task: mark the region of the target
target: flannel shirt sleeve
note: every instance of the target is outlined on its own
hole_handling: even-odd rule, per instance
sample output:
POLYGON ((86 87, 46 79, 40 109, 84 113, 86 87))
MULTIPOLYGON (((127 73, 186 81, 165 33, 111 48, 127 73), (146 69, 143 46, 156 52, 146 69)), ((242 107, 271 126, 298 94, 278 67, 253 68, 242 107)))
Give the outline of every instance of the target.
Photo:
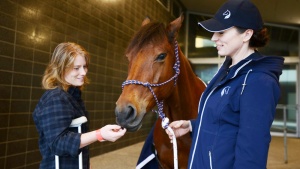
POLYGON ((51 100, 48 100, 43 109, 43 112, 39 116, 40 125, 44 134, 47 145, 55 155, 63 156, 64 155, 77 156, 80 152, 79 148, 80 146, 80 138, 81 134, 69 131, 69 127, 74 117, 74 109, 68 100, 68 98, 59 96, 57 97, 52 97, 51 100))

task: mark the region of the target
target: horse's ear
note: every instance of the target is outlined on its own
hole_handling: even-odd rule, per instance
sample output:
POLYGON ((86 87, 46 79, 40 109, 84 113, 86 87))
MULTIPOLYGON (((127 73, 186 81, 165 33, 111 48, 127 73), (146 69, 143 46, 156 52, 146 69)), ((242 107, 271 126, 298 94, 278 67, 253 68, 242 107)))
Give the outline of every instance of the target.
POLYGON ((172 40, 176 37, 178 33, 184 19, 183 13, 180 13, 182 14, 168 25, 167 29, 169 33, 169 39, 172 40))
POLYGON ((143 20, 142 25, 143 26, 147 24, 150 23, 150 19, 151 18, 147 17, 143 20))

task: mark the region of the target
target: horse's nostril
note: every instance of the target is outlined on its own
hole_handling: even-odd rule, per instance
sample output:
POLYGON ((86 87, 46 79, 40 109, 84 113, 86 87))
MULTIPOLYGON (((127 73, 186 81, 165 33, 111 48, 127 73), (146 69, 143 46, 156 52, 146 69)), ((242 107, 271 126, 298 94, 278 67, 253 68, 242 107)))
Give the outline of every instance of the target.
POLYGON ((126 112, 127 112, 126 115, 126 119, 128 119, 134 116, 135 112, 134 108, 132 106, 128 106, 126 112))
POLYGON ((130 105, 125 106, 127 107, 123 107, 123 109, 117 108, 115 110, 115 114, 118 121, 118 122, 122 123, 126 123, 130 122, 134 119, 135 119, 136 112, 134 111, 136 111, 134 107, 130 105))

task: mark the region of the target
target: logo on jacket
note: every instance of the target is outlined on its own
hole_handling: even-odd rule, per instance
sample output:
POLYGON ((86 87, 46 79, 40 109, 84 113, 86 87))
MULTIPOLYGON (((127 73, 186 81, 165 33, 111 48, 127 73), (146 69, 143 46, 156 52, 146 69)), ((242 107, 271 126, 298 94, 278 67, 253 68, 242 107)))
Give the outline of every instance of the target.
POLYGON ((221 92, 221 96, 223 96, 225 94, 226 96, 229 92, 230 87, 231 88, 230 86, 226 86, 226 88, 225 86, 221 92))
POLYGON ((223 18, 226 19, 230 18, 231 14, 232 13, 228 10, 227 10, 222 14, 226 17, 223 18))

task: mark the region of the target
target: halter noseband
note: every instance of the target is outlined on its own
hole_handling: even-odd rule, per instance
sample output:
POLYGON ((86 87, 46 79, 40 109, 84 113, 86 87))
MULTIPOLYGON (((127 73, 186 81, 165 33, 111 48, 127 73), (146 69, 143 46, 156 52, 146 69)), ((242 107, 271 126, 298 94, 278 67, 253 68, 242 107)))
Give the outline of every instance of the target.
MULTIPOLYGON (((125 85, 133 84, 140 85, 142 85, 149 88, 150 91, 154 97, 155 100, 158 108, 158 110, 152 110, 152 111, 157 113, 161 119, 165 120, 165 115, 163 112, 163 101, 158 101, 157 97, 152 88, 153 87, 158 87, 166 84, 173 80, 174 80, 174 86, 175 86, 177 82, 178 76, 180 73, 180 62, 178 54, 178 44, 176 40, 174 41, 175 45, 175 55, 176 59, 173 68, 175 71, 175 75, 173 76, 168 80, 164 82, 157 84, 152 84, 148 82, 143 82, 136 80, 126 80, 126 81, 122 83, 122 91, 125 85)), ((163 127, 165 130, 168 126, 168 124, 164 124, 163 127)))

